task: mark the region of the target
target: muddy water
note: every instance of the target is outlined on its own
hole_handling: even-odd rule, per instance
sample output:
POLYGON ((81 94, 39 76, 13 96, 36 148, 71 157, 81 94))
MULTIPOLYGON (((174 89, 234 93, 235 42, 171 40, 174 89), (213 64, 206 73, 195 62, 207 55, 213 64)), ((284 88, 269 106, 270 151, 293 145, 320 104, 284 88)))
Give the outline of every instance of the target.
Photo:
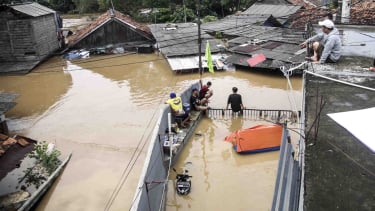
MULTIPOLYGON (((20 93, 17 99, 17 106, 7 113, 11 132, 26 135, 38 140, 53 141, 65 156, 73 152, 73 157, 61 176, 39 204, 37 210, 104 210, 115 188, 119 184, 120 178, 126 178, 110 210, 125 210, 130 207, 142 166, 147 145, 142 149, 132 171, 123 173, 138 146, 148 140, 160 110, 170 91, 180 92, 198 79, 198 74, 174 75, 163 58, 155 55, 130 55, 126 56, 112 55, 68 63, 55 57, 26 76, 0 76, 0 91, 20 93)), ((186 161, 193 161, 192 171, 194 175, 194 189, 189 198, 181 198, 170 192, 167 203, 170 210, 202 209, 207 210, 248 210, 250 204, 255 210, 267 210, 271 201, 277 164, 278 152, 274 152, 250 156, 238 156, 223 139, 230 132, 243 127, 252 126, 254 122, 235 120, 221 120, 203 119, 197 130, 203 135, 193 137, 177 165, 181 166, 186 161), (234 195, 247 197, 234 197, 234 195)), ((301 78, 292 78, 294 92, 286 91, 286 81, 282 77, 239 70, 235 72, 218 72, 214 74, 203 74, 203 81, 212 81, 214 93, 210 107, 224 107, 232 86, 237 86, 247 108, 291 109, 291 96, 295 96, 298 102, 301 98, 301 78)))

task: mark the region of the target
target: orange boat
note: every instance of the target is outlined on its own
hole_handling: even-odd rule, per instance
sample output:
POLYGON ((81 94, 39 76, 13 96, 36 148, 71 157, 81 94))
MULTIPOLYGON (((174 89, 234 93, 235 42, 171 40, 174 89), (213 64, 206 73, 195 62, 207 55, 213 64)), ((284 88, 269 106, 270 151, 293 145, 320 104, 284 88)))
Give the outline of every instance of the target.
POLYGON ((283 132, 282 126, 274 124, 276 125, 258 125, 250 128, 244 129, 239 130, 234 132, 225 138, 225 141, 231 142, 233 145, 235 150, 239 153, 253 153, 279 150, 280 148, 282 136, 282 130, 283 132))

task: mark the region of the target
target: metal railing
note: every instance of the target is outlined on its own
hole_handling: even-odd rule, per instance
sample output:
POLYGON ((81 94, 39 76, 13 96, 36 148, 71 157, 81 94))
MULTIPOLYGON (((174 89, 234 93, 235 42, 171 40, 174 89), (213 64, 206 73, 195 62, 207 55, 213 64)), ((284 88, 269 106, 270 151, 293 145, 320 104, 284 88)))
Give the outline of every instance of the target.
POLYGON ((233 113, 231 109, 218 109, 212 108, 207 111, 207 115, 209 118, 220 119, 224 119, 234 117, 242 117, 243 119, 252 120, 263 120, 277 122, 282 122, 286 120, 290 120, 292 122, 296 122, 298 118, 299 118, 301 113, 300 111, 296 112, 291 110, 281 110, 259 109, 244 109, 239 112, 234 112, 233 113))

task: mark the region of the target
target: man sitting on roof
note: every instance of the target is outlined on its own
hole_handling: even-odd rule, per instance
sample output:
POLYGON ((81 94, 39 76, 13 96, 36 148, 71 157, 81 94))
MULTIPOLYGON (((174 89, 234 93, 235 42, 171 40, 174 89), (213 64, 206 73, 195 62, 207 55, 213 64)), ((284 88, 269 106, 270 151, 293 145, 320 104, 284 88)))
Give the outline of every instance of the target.
POLYGON ((173 93, 170 93, 170 99, 168 99, 165 103, 170 105, 172 111, 174 116, 177 118, 182 118, 181 127, 186 127, 186 123, 190 120, 190 115, 188 111, 185 111, 183 110, 182 101, 181 97, 177 97, 175 93, 171 92, 173 93))
POLYGON ((339 59, 341 55, 341 40, 339 36, 339 31, 334 27, 334 23, 330 20, 327 19, 319 22, 319 25, 322 26, 322 30, 323 32, 308 39, 304 42, 299 45, 303 48, 309 44, 313 42, 312 47, 314 51, 314 56, 307 58, 315 63, 336 63, 339 59))

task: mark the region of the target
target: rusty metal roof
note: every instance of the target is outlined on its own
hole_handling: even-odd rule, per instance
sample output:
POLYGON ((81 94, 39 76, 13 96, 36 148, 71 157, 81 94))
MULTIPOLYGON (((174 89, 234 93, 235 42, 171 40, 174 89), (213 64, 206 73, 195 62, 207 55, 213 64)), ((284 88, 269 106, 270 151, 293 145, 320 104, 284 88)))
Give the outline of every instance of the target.
POLYGON ((74 35, 72 37, 70 40, 69 46, 71 47, 78 43, 80 41, 89 35, 108 22, 114 19, 132 28, 136 31, 141 34, 148 39, 152 41, 153 37, 150 30, 148 26, 137 22, 134 20, 129 16, 121 13, 115 10, 108 10, 108 11, 100 16, 92 23, 80 30, 74 35))
POLYGON ((14 5, 10 5, 8 6, 17 11, 33 17, 37 17, 55 13, 55 11, 49 8, 34 2, 35 3, 29 3, 14 5))

